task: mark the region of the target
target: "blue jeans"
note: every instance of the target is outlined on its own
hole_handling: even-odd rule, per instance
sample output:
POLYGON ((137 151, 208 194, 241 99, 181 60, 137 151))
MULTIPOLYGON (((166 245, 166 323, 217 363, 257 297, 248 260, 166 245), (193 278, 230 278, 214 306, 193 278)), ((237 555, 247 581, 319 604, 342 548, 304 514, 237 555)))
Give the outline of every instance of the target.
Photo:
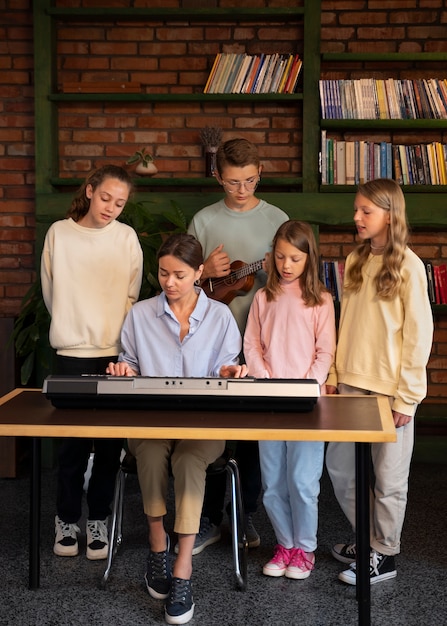
POLYGON ((318 512, 318 501, 324 456, 324 442, 278 441, 259 441, 259 447, 262 482, 264 490, 263 503, 274 530, 278 543, 286 548, 300 548, 307 552, 313 552, 317 546, 318 512))

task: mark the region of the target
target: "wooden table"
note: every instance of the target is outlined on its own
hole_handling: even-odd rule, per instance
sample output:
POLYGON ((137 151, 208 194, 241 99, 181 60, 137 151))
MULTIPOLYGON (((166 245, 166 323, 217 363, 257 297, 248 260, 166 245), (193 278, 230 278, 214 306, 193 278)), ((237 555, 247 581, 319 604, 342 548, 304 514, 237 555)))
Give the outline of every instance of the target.
POLYGON ((226 412, 217 410, 203 411, 172 411, 118 410, 55 409, 40 390, 16 389, 0 399, 0 436, 24 436, 33 438, 31 483, 29 587, 35 590, 40 585, 40 466, 41 462, 40 439, 45 437, 160 438, 185 439, 336 441, 356 442, 356 532, 357 554, 357 592, 359 624, 366 626, 370 624, 369 537, 369 498, 370 446, 372 442, 396 442, 396 435, 388 399, 376 396, 324 396, 319 399, 314 409, 309 413, 269 412, 226 412))

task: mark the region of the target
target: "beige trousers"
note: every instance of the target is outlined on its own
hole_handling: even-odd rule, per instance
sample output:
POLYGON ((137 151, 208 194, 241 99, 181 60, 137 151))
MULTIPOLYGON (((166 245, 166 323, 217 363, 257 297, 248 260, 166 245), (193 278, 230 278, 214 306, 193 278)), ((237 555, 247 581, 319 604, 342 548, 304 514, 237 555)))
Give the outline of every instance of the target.
POLYGON ((207 467, 223 453, 225 446, 225 441, 128 439, 129 451, 136 457, 139 483, 142 494, 144 510, 147 516, 156 517, 167 515, 166 503, 169 475, 171 470, 174 480, 175 510, 175 519, 174 532, 184 534, 196 534, 199 528, 205 488, 206 473, 207 467))
MULTIPOLYGON (((370 544, 373 549, 385 555, 395 555, 400 552, 401 534, 406 511, 409 473, 414 441, 414 418, 406 425, 396 429, 397 443, 371 443, 371 453, 373 469, 373 482, 370 501, 370 544)), ((330 442, 326 454, 326 465, 338 502, 355 531, 355 443, 330 442)), ((339 384, 339 394, 360 394, 369 395, 370 392, 344 384, 339 384)))

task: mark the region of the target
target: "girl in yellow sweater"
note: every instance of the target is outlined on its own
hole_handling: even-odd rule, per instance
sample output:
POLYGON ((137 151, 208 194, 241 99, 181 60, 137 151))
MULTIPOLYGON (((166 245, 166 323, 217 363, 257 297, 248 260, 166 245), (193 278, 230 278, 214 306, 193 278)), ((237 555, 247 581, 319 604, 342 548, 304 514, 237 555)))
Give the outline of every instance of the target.
MULTIPOLYGON (((399 553, 401 532, 406 508, 409 471, 414 439, 414 416, 417 406, 426 395, 426 366, 432 345, 433 325, 424 264, 407 245, 409 237, 404 196, 397 182, 387 179, 377 179, 359 186, 354 203, 354 221, 361 244, 346 258, 345 273, 335 368, 329 375, 326 388, 328 393, 357 394, 376 394, 388 396, 397 432, 397 443, 376 443, 371 445, 374 483, 371 511, 371 529, 370 584, 396 577, 395 555, 399 553)), ((355 523, 355 444, 334 442, 328 445, 326 462, 337 499, 353 528, 355 523)), ((335 559, 352 566, 339 575, 339 579, 348 584, 356 585, 355 544, 336 544, 331 551, 335 559)))

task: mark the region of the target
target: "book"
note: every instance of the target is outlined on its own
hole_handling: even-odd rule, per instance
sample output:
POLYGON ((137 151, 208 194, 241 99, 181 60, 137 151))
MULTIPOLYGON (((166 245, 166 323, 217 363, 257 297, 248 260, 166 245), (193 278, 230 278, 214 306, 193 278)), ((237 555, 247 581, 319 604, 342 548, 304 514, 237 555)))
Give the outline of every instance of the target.
POLYGON ((426 271, 427 279, 427 286, 429 299, 431 303, 436 303, 435 282, 433 269, 433 265, 431 261, 424 261, 426 271))
POLYGON ((210 87, 214 79, 215 74, 222 55, 221 53, 218 53, 215 58, 209 75, 206 83, 204 89, 204 93, 209 93, 210 87))
POLYGON ((273 72, 279 55, 280 54, 277 53, 269 55, 269 60, 264 79, 263 83, 261 87, 261 93, 267 93, 269 92, 273 76, 273 72))
POLYGON ((229 74, 230 74, 234 59, 236 53, 226 53, 225 56, 224 63, 222 68, 222 72, 218 75, 218 82, 215 89, 215 93, 224 93, 225 86, 227 82, 229 74))
POLYGON ((289 54, 281 79, 278 89, 278 93, 284 93, 284 88, 293 59, 294 58, 292 54, 289 54))
POLYGON ((435 149, 439 175, 439 184, 443 185, 447 184, 447 175, 445 159, 442 144, 439 142, 435 142, 435 149))
POLYGON ((345 153, 346 157, 346 184, 350 185, 354 185, 355 181, 355 150, 354 141, 346 141, 345 153))
POLYGON ((300 75, 302 66, 302 60, 298 58, 297 64, 296 62, 295 68, 292 69, 292 78, 290 86, 288 93, 295 93, 296 91, 300 75))
POLYGON ((227 80, 224 86, 223 91, 225 93, 231 93, 241 65, 244 59, 244 56, 240 54, 236 54, 233 58, 227 80))
POLYGON ((435 285, 435 300, 437 304, 441 304, 440 280, 439 270, 439 266, 433 266, 434 279, 435 285))
POLYGON ((242 62, 240 68, 233 85, 232 89, 232 93, 240 93, 251 59, 250 55, 244 54, 242 62))
POLYGON ((342 185, 346 185, 346 142, 341 140, 336 142, 336 184, 342 185))
POLYGON ((261 93, 261 89, 262 85, 271 55, 265 55, 262 60, 259 71, 252 89, 253 93, 261 93))
POLYGON ((406 152, 405 147, 404 145, 399 145, 400 162, 401 166, 402 174, 402 180, 404 185, 408 185, 409 183, 409 176, 407 156, 406 152))
POLYGON ((438 267, 439 276, 439 280, 440 302, 442 304, 447 304, 447 264, 440 264, 438 267))
POLYGON ((250 69, 250 74, 248 78, 248 83, 246 87, 245 93, 252 93, 253 86, 255 83, 259 70, 261 62, 263 58, 263 55, 256 55, 253 64, 250 69))
POLYGON ((273 73, 271 86, 270 87, 270 93, 277 93, 279 84, 281 79, 284 68, 287 61, 288 55, 282 54, 279 58, 273 73))
POLYGON ((293 86, 295 81, 296 71, 300 63, 299 55, 295 54, 290 68, 286 82, 284 86, 284 93, 294 93, 290 90, 293 86))
POLYGON ((250 83, 253 70, 254 67, 257 62, 257 57, 256 55, 252 55, 250 59, 250 62, 247 69, 245 77, 240 90, 240 93, 248 93, 248 87, 250 83))
POLYGON ((327 132, 324 128, 321 131, 321 149, 320 156, 321 154, 320 162, 321 182, 322 186, 328 184, 327 169, 327 132))

